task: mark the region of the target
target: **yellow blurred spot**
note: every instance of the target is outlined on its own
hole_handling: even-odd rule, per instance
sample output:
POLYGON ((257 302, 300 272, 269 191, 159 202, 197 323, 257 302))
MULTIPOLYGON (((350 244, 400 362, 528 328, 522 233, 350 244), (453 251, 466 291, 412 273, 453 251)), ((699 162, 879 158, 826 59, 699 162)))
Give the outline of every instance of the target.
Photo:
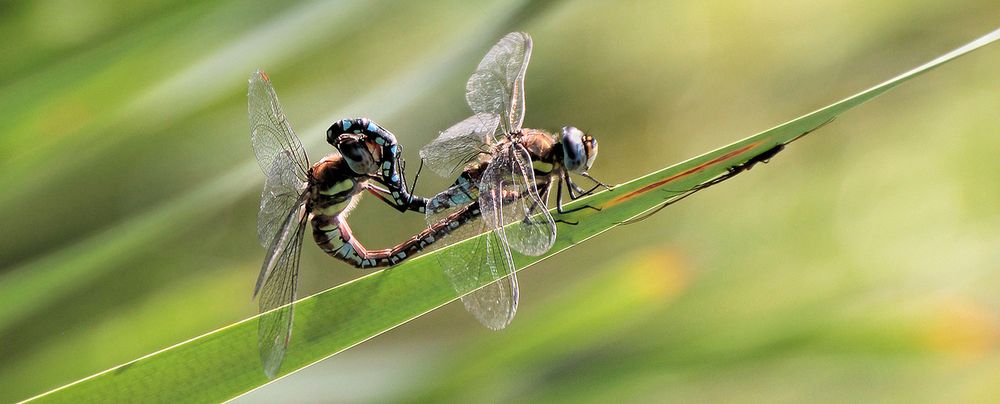
POLYGON ((689 273, 682 261, 675 253, 667 250, 655 250, 641 253, 632 260, 633 264, 628 272, 628 277, 634 284, 634 288, 640 297, 655 299, 664 299, 676 295, 687 286, 689 273))
POLYGON ((966 301, 953 300, 942 304, 938 313, 931 318, 925 343, 934 350, 958 354, 973 359, 982 357, 995 348, 1000 340, 1000 323, 995 314, 983 307, 972 302, 966 301))

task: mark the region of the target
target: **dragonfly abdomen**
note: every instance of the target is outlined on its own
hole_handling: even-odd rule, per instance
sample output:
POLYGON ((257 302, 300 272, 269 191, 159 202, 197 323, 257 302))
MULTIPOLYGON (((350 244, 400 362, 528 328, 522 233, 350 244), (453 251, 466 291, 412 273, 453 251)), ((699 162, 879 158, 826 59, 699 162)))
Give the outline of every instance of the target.
POLYGON ((486 165, 479 166, 470 168, 462 172, 451 188, 438 194, 434 198, 427 200, 425 211, 434 214, 459 206, 466 205, 474 202, 478 197, 478 190, 479 182, 485 169, 486 165))
POLYGON ((455 212, 424 230, 408 240, 392 248, 377 250, 367 250, 360 241, 355 238, 349 224, 339 216, 315 216, 313 220, 314 232, 314 238, 318 246, 328 254, 351 264, 358 268, 375 268, 395 265, 416 254, 438 241, 481 214, 477 202, 466 207, 455 212))

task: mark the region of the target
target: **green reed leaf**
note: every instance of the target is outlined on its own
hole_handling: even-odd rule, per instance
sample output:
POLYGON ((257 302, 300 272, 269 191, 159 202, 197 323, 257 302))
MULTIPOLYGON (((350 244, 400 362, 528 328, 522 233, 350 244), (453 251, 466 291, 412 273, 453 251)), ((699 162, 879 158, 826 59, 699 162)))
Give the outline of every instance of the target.
MULTIPOLYGON (((271 382, 264 374, 257 355, 257 316, 151 354, 36 397, 40 401, 95 401, 114 402, 175 401, 194 402, 227 400, 271 382)), ((279 375, 287 375, 371 338, 459 298, 432 252, 387 270, 380 271, 302 299, 295 303, 294 334, 279 375)), ((729 168, 747 161, 779 144, 784 144, 812 131, 852 108, 910 79, 1000 38, 998 30, 916 68, 834 104, 721 148, 577 201, 568 207, 587 204, 601 208, 600 212, 588 209, 561 216, 563 220, 580 222, 574 226, 561 224, 555 245, 546 255, 538 257, 516 257, 517 266, 522 269, 617 226, 680 195, 682 191, 725 173, 729 168)), ((460 243, 447 248, 467 248, 467 243, 460 243)))

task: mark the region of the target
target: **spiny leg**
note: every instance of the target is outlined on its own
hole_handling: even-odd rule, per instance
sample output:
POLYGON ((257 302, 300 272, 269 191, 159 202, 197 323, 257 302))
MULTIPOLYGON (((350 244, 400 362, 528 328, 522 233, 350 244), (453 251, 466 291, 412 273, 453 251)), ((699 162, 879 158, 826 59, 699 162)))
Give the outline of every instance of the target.
MULTIPOLYGON (((421 159, 420 164, 414 178, 412 186, 410 189, 409 201, 407 202, 412 202, 414 198, 420 198, 415 196, 415 191, 424 163, 423 159, 421 159)), ((403 170, 405 173, 405 160, 403 163, 403 170)), ((426 204, 426 199, 423 203, 426 204)), ((420 199, 425 199, 424 197, 420 199)), ((405 182, 405 177, 404 180, 405 182)))
POLYGON ((580 174, 582 176, 589 179, 594 182, 599 186, 603 187, 607 190, 611 190, 614 188, 598 180, 587 172, 584 172, 580 174))
POLYGON ((395 198, 388 189, 382 188, 370 183, 366 185, 366 189, 372 194, 390 206, 401 212, 411 211, 423 213, 427 203, 427 199, 411 194, 408 202, 402 204, 395 198))
MULTIPOLYGON (((602 187, 608 190, 612 190, 612 187, 609 186, 598 180, 592 176, 588 173, 585 172, 580 174, 582 176, 594 182, 595 186, 590 189, 586 191, 582 191, 582 189, 577 186, 577 192, 579 193, 579 197, 587 196, 591 194, 599 188, 602 187)), ((573 184, 575 187, 576 185, 574 182, 573 184)), ((567 174, 567 180, 569 177, 567 174)))
MULTIPOLYGON (((583 209, 588 207, 593 208, 592 206, 586 205, 577 208, 569 209, 565 209, 563 206, 562 193, 563 185, 563 181, 561 177, 557 183, 557 193, 556 198, 557 212, 562 215, 575 212, 583 209)), ((579 224, 574 221, 573 222, 564 220, 560 218, 555 221, 573 225, 579 224)))
POLYGON ((373 195, 382 201, 394 208, 398 209, 400 207, 388 196, 389 192, 388 190, 377 186, 373 184, 367 184, 366 189, 373 195))
MULTIPOLYGON (((562 204, 562 194, 563 182, 561 177, 557 183, 557 194, 556 198, 557 206, 557 212, 561 214, 569 213, 563 209, 562 204)), ((569 221, 565 220, 560 218, 555 219, 556 222, 564 223, 570 225, 577 225, 580 223, 577 221, 569 221)))
POLYGON ((565 178, 568 186, 567 189, 569 192, 571 200, 575 200, 591 194, 603 185, 601 184, 597 184, 592 188, 585 191, 574 182, 572 180, 570 176, 566 173, 565 178), (574 195, 573 190, 577 193, 574 195))
POLYGON ((579 195, 574 195, 574 191, 573 187, 579 188, 571 180, 568 174, 565 173, 560 176, 557 194, 557 208, 560 214, 570 213, 589 208, 598 211, 602 210, 589 204, 567 210, 562 207, 561 193, 564 181, 566 184, 566 188, 571 200, 576 200, 586 195, 584 192, 579 195))

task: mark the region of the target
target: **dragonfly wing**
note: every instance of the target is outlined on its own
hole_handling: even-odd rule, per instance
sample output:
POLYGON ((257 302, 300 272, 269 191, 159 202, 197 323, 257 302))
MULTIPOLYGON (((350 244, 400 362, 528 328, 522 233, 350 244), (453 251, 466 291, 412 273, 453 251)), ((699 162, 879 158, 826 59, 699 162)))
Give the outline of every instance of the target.
POLYGON ((499 230, 493 230, 486 233, 482 238, 478 239, 473 250, 478 259, 470 262, 478 262, 476 266, 471 266, 460 272, 453 271, 449 274, 454 285, 462 290, 469 290, 492 280, 496 280, 462 297, 463 306, 482 324, 491 330, 501 330, 511 323, 516 313, 518 302, 518 285, 510 249, 499 230))
POLYGON ((431 143, 423 147, 420 151, 421 159, 436 173, 445 177, 451 177, 469 163, 475 160, 484 154, 488 155, 492 151, 493 138, 499 124, 499 116, 486 113, 478 113, 454 125, 443 132, 431 143))
POLYGON ((261 201, 257 221, 257 232, 259 241, 266 249, 283 224, 288 213, 296 203, 306 186, 306 183, 301 181, 296 174, 297 166, 288 152, 282 152, 276 156, 268 173, 261 196, 261 201))
POLYGON ((515 133, 520 131, 524 115, 525 104, 524 89, 524 76, 530 57, 532 42, 528 34, 521 32, 514 32, 503 37, 484 57, 466 84, 466 100, 474 112, 492 114, 500 117, 500 133, 515 133))
MULTIPOLYGON (((470 246, 442 250, 437 255, 450 281, 457 292, 464 295, 461 299, 466 309, 483 325, 494 330, 504 329, 512 320, 517 310, 518 291, 514 268, 509 248, 502 238, 502 234, 489 227, 481 217, 453 230, 439 245, 450 245, 486 233, 470 246)), ((428 224, 433 225, 447 219, 447 216, 462 209, 478 209, 478 178, 473 177, 472 181, 461 181, 455 186, 437 195, 429 201, 426 211, 428 224)))
POLYGON ((264 189, 262 193, 257 225, 259 243, 266 248, 268 243, 272 240, 304 188, 309 164, 305 151, 283 113, 272 85, 266 74, 259 70, 249 78, 248 95, 248 112, 251 135, 251 142, 258 162, 266 177, 264 189))
POLYGON ((304 206, 307 194, 303 194, 288 213, 279 231, 271 241, 255 287, 254 295, 259 297, 259 309, 262 314, 258 321, 258 345, 260 357, 266 374, 270 377, 274 377, 280 367, 291 336, 293 313, 292 304, 295 300, 299 262, 304 232, 308 215, 304 215, 304 206))
POLYGON ((282 154, 287 154, 289 160, 295 163, 298 178, 302 181, 306 181, 309 167, 308 158, 302 145, 282 111, 280 104, 268 76, 262 70, 258 70, 249 78, 248 95, 248 109, 251 134, 251 140, 256 158, 261 168, 265 174, 269 174, 278 156, 282 154))
POLYGON ((484 174, 480 184, 480 198, 483 218, 492 229, 501 229, 506 241, 512 249, 526 255, 536 256, 546 253, 554 244, 556 233, 555 222, 547 210, 546 203, 539 195, 529 154, 523 146, 517 143, 508 143, 499 150, 484 174))

